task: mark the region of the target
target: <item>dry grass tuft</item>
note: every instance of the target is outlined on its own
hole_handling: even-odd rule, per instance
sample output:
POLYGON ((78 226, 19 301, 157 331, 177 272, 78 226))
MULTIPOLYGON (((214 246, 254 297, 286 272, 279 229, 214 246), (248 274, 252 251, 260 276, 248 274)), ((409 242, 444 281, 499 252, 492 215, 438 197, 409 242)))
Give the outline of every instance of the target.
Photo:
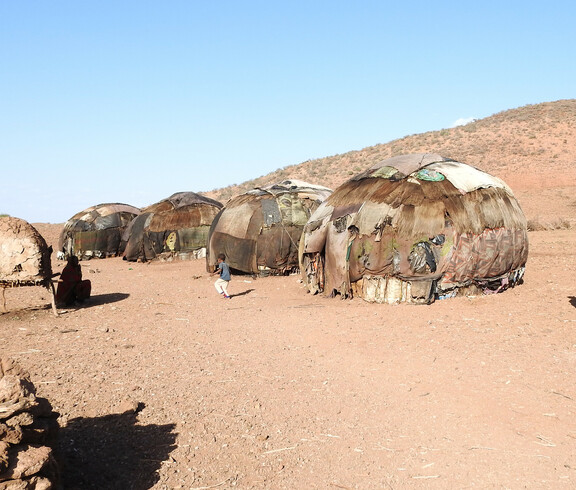
POLYGON ((539 231, 562 230, 567 230, 573 228, 570 220, 563 218, 558 219, 552 222, 543 223, 537 218, 535 219, 529 219, 527 223, 527 227, 528 231, 539 231))

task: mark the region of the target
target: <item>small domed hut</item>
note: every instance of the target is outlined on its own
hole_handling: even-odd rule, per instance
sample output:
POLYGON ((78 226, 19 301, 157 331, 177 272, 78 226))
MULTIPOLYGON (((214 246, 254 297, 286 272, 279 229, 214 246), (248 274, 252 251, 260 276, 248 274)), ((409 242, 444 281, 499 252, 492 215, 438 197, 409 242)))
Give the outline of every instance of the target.
POLYGON ((211 271, 217 263, 218 253, 226 254, 226 261, 233 270, 249 274, 284 274, 298 269, 298 245, 304 226, 312 213, 331 193, 330 189, 296 180, 286 180, 277 184, 251 190, 230 200, 215 218, 210 230, 207 253, 207 270, 211 271))
POLYGON ((80 259, 103 258, 122 255, 124 244, 121 239, 123 232, 130 222, 141 213, 139 208, 127 204, 117 203, 106 203, 90 207, 76 214, 66 222, 59 239, 59 254, 63 253, 63 258, 75 255, 80 259))
POLYGON ((205 257, 209 230, 213 220, 223 206, 217 201, 193 192, 180 192, 172 195, 168 198, 143 209, 141 214, 130 223, 124 234, 125 247, 124 258, 129 261, 146 261, 158 258, 172 259, 197 258, 205 257))

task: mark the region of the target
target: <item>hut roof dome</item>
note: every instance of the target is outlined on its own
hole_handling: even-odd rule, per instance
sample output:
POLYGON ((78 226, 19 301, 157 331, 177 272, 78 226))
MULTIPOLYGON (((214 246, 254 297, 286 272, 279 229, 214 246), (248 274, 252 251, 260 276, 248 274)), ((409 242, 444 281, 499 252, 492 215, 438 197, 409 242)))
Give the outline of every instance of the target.
POLYGON ((215 206, 218 208, 222 208, 222 203, 210 198, 194 192, 186 191, 175 193, 164 199, 143 209, 143 213, 150 212, 156 212, 182 208, 183 207, 198 204, 203 204, 215 206))
POLYGON ((277 195, 289 192, 298 194, 303 193, 310 193, 319 196, 324 199, 333 192, 331 189, 319 185, 311 184, 307 182, 295 179, 289 179, 263 187, 258 187, 248 191, 244 194, 260 196, 267 194, 277 195))
POLYGON ((470 192, 477 189, 491 187, 501 188, 512 194, 511 190, 502 180, 468 164, 463 163, 432 153, 419 153, 413 154, 401 155, 380 161, 365 171, 350 179, 356 181, 373 178, 383 178, 395 181, 402 180, 414 175, 419 179, 433 181, 446 179, 462 192, 470 192))
POLYGON ((141 209, 130 205, 122 203, 104 203, 95 205, 77 213, 67 221, 72 221, 81 220, 90 223, 98 218, 108 216, 112 214, 126 212, 126 213, 139 214, 141 209))

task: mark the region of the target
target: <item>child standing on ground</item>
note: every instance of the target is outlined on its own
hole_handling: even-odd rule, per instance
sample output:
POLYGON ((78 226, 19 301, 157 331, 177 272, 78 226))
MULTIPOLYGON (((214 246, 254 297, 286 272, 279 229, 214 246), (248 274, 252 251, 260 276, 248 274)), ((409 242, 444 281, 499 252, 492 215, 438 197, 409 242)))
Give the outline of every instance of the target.
POLYGON ((225 254, 221 253, 217 255, 218 267, 212 274, 213 275, 219 272, 219 278, 215 281, 214 285, 217 291, 226 299, 231 299, 227 291, 228 284, 231 279, 230 269, 228 265, 225 261, 226 259, 225 254))

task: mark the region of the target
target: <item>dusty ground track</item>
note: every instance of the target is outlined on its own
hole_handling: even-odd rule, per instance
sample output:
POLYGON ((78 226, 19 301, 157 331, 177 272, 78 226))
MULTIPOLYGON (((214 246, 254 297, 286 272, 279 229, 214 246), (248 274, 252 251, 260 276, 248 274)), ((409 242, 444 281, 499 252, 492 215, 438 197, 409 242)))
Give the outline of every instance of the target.
MULTIPOLYGON (((6 291, 8 314, 0 315, 0 346, 29 370, 40 394, 51 400, 63 426, 58 447, 66 488, 360 488, 576 488, 576 230, 530 233, 531 252, 524 285, 499 295, 439 301, 430 306, 386 306, 307 295, 297 276, 261 278, 234 276, 230 289, 234 297, 228 302, 217 295, 202 261, 142 264, 113 259, 82 262, 84 275, 93 281, 93 298, 82 307, 64 310, 57 319, 50 312, 46 291, 38 287, 6 291)), ((60 229, 47 226, 40 231, 53 243, 60 229)), ((53 260, 56 272, 64 265, 53 260)))

